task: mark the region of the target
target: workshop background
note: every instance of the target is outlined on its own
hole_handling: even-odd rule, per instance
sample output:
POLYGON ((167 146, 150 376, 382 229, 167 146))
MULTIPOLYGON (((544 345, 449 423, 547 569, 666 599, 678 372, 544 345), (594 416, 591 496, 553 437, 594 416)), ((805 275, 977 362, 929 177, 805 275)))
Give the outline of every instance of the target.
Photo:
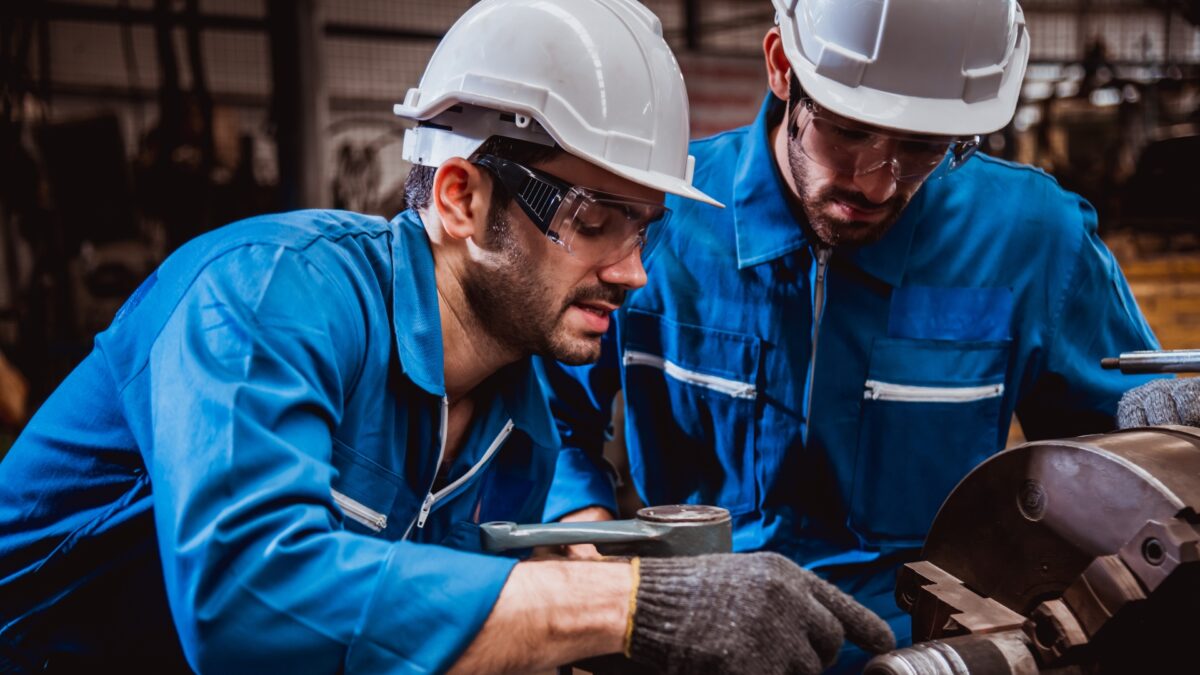
MULTIPOLYGON (((441 35, 472 2, 461 0, 1 0, 0 5, 0 457, 35 408, 82 357, 128 294, 175 247, 204 231, 252 214, 303 207, 338 207, 390 217, 403 208, 402 124, 390 110, 418 80, 441 35)), ((1025 0, 1024 6, 1033 49, 1020 106, 1012 124, 984 141, 991 154, 1041 166, 1097 206, 1105 239, 1117 255, 1151 324, 1166 348, 1200 347, 1200 128, 1200 0, 1025 0)), ((766 91, 760 44, 775 15, 768 0, 649 0, 679 58, 690 94, 693 137, 705 136, 752 121, 766 91)))

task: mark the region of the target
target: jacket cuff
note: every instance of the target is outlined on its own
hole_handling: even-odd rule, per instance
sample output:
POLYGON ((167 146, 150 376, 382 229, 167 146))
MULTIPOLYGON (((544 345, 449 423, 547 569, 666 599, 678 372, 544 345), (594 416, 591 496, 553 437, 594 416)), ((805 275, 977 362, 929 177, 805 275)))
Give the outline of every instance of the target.
POLYGON ((609 468, 602 468, 588 458, 584 452, 577 448, 564 448, 558 455, 554 478, 543 513, 543 522, 553 522, 574 511, 593 506, 604 507, 614 514, 618 513, 614 488, 615 480, 609 468))

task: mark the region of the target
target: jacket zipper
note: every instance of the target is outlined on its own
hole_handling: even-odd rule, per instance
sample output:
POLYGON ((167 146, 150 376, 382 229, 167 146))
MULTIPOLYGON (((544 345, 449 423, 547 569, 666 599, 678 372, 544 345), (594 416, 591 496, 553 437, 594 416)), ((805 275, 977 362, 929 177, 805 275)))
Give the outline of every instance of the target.
POLYGON ((966 387, 941 387, 906 385, 867 380, 865 384, 864 399, 905 402, 931 402, 960 403, 984 400, 1001 396, 1004 390, 1004 384, 1000 384, 966 387))
POLYGON ((490 459, 498 450, 510 434, 515 425, 510 418, 500 432, 487 449, 479 461, 460 477, 435 494, 431 493, 427 496, 418 515, 416 526, 419 529, 423 527, 434 505, 449 496, 459 487, 465 483, 487 464, 490 459))
MULTIPOLYGON (((441 490, 434 492, 432 481, 417 515, 410 524, 402 539, 408 539, 414 526, 418 529, 422 529, 436 503, 445 499, 482 469, 505 441, 515 426, 510 418, 480 459, 464 474, 441 490)), ((448 423, 448 399, 443 396, 440 426, 441 443, 433 480, 435 481, 445 455, 448 423)))
POLYGON ((757 393, 756 387, 752 384, 697 372, 686 369, 662 357, 653 354, 637 351, 626 351, 623 356, 624 366, 637 365, 648 366, 660 369, 673 378, 683 382, 707 388, 730 396, 735 398, 754 399, 757 393))
POLYGON ((330 490, 335 502, 342 510, 346 516, 376 532, 380 532, 387 528, 387 516, 368 507, 348 496, 336 490, 330 490))
POLYGON ((425 512, 426 507, 429 503, 433 495, 432 490, 444 458, 446 448, 448 427, 448 410, 449 404, 448 397, 443 396, 441 400, 439 428, 439 451, 429 488, 418 515, 410 523, 401 540, 406 540, 409 536, 413 527, 421 518, 420 514, 425 512))
POLYGON ((814 287, 813 310, 813 322, 811 340, 812 347, 806 381, 805 394, 804 439, 806 443, 811 424, 811 411, 814 392, 815 366, 817 359, 820 326, 825 304, 825 286, 828 263, 832 253, 832 248, 818 245, 815 250, 816 276, 814 287))

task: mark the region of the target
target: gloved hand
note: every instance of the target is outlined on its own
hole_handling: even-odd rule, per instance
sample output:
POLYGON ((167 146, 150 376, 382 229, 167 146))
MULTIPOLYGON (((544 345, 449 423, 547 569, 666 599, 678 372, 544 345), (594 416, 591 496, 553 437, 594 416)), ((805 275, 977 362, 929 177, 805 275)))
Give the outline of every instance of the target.
POLYGON ((625 655, 669 674, 696 673, 817 673, 834 662, 845 637, 871 652, 880 653, 894 649, 895 639, 886 622, 814 574, 776 553, 752 553, 657 559, 639 558, 635 603, 625 655))
POLYGON ((1119 428, 1174 424, 1194 426, 1200 426, 1200 378, 1189 378, 1185 379, 1163 379, 1155 380, 1130 390, 1123 395, 1118 405, 1117 419, 1119 428))

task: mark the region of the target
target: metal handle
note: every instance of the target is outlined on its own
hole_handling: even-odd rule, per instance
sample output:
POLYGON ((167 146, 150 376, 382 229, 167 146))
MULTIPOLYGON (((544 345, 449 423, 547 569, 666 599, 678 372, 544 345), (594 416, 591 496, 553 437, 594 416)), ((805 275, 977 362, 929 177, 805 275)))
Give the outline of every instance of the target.
POLYGON ((485 523, 480 526, 482 548, 487 551, 496 552, 540 546, 555 546, 593 543, 603 555, 634 555, 652 557, 665 557, 730 552, 732 548, 732 528, 730 513, 723 508, 704 505, 669 505, 640 509, 635 519, 603 521, 520 525, 505 521, 485 523))
POLYGON ((491 522, 480 525, 484 550, 496 552, 540 546, 553 546, 589 543, 595 544, 640 542, 651 541, 661 538, 662 530, 640 520, 615 520, 609 521, 523 525, 505 521, 491 522))
POLYGON ((1125 374, 1166 373, 1200 373, 1200 350, 1162 350, 1160 351, 1138 351, 1122 353, 1119 357, 1102 359, 1101 366, 1106 369, 1118 369, 1125 374))

